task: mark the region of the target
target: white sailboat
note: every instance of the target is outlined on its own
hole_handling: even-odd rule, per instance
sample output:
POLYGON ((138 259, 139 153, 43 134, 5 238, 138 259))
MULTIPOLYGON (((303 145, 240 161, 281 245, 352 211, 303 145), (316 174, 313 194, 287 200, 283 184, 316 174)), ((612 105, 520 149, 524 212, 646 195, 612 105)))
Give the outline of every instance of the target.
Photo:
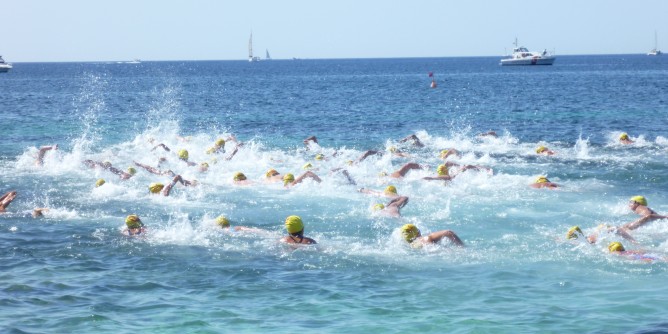
POLYGON ((252 35, 252 31, 250 36, 249 43, 249 59, 248 57, 249 62, 256 62, 260 60, 260 57, 258 56, 253 56, 253 52, 252 35))
POLYGON ((657 34, 655 30, 655 44, 654 49, 653 49, 646 55, 655 56, 662 55, 662 52, 658 49, 658 45, 657 34))
POLYGON ((271 60, 271 58, 268 50, 266 50, 266 55, 265 59, 267 60, 271 60))

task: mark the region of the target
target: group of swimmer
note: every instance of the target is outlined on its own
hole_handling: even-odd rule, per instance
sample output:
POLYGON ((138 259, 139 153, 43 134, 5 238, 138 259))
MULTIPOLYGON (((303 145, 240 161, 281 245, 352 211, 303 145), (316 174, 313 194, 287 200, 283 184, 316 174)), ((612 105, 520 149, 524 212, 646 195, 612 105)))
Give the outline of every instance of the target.
MULTIPOLYGON (((196 180, 187 180, 171 170, 161 170, 160 165, 168 159, 161 156, 156 167, 135 161, 124 171, 115 167, 108 161, 102 162, 84 159, 83 165, 89 168, 100 168, 115 174, 122 180, 131 179, 137 172, 137 167, 155 175, 172 177, 168 184, 155 182, 148 185, 148 190, 152 194, 170 195, 172 189, 178 184, 188 187, 199 186, 196 180)), ((647 200, 642 196, 633 196, 629 203, 630 209, 642 217, 621 227, 601 226, 593 233, 586 237, 579 226, 573 226, 567 233, 567 239, 572 240, 582 238, 593 244, 597 242, 600 233, 613 233, 633 243, 637 243, 630 232, 651 221, 668 217, 656 213, 647 206, 647 200)), ((413 247, 438 243, 445 239, 453 245, 464 246, 463 242, 456 233, 450 230, 437 231, 424 236, 415 224, 406 224, 400 227, 401 237, 413 247)), ((437 166, 435 175, 421 178, 427 181, 449 181, 461 173, 469 170, 482 171, 492 174, 493 170, 485 166, 469 165, 461 165, 446 160, 450 157, 460 155, 459 151, 450 147, 439 152, 443 163, 437 166)), ((389 185, 382 191, 363 188, 358 189, 358 193, 388 198, 388 203, 376 203, 372 209, 376 214, 391 217, 400 217, 402 208, 408 204, 409 197, 398 195, 395 185, 389 185)), ((290 173, 282 174, 272 168, 265 173, 264 182, 269 183, 283 182, 283 186, 287 188, 295 186, 308 179, 319 183, 323 181, 312 169, 313 165, 308 163, 302 167, 307 171, 296 177, 290 173)), ((287 235, 280 240, 288 244, 316 244, 315 240, 304 235, 304 223, 299 216, 292 215, 285 218, 285 227, 287 235)), ((207 154, 215 155, 226 153, 224 148, 227 141, 235 143, 235 147, 225 160, 231 160, 243 146, 233 135, 226 139, 218 138, 211 147, 206 150, 207 154)), ((124 234, 130 236, 137 236, 146 233, 146 227, 137 213, 126 216, 124 234)), ((381 173, 385 176, 396 179, 403 178, 410 170, 426 169, 430 167, 410 161, 391 173, 381 173)), ((206 172, 210 165, 206 162, 198 164, 189 160, 188 150, 182 149, 176 152, 177 161, 183 162, 188 167, 196 166, 200 172, 206 172)), ((609 250, 617 254, 632 255, 636 258, 642 255, 639 251, 626 251, 623 245, 616 241, 609 244, 609 250)), ((529 187, 555 189, 560 187, 544 176, 539 176, 529 187)), ((17 191, 9 191, 0 198, 0 213, 5 212, 7 207, 17 196, 17 191)), ((246 186, 254 183, 241 172, 235 172, 232 181, 236 186, 246 186)), ((45 154, 49 151, 58 149, 57 145, 40 147, 35 163, 39 166, 43 165, 45 154)), ((417 136, 413 134, 398 141, 417 148, 425 147, 417 136)), ((357 185, 346 169, 341 167, 332 169, 331 173, 342 174, 349 185, 357 185)), ((382 151, 368 150, 355 161, 346 161, 348 165, 356 164, 373 155, 386 154, 382 151)), ((218 216, 215 223, 223 229, 232 229, 229 219, 224 216, 218 216)), ((410 158, 409 154, 393 146, 387 151, 394 157, 410 158)), ((173 152, 167 145, 150 140, 154 151, 159 149, 165 152, 173 152)), ((535 150, 538 155, 553 156, 555 152, 544 146, 540 146, 535 150)), ((319 144, 316 136, 310 136, 303 141, 308 152, 312 144, 319 144)), ((262 229, 239 226, 235 226, 232 230, 239 231, 258 232, 262 229)), ((621 144, 633 144, 627 133, 622 133, 618 139, 621 144)), ((31 212, 34 217, 42 216, 49 208, 36 208, 31 212)), ((493 130, 479 135, 483 137, 498 137, 493 130)), ((317 153, 314 158, 318 160, 328 159, 321 153, 317 153)), ((103 179, 97 179, 96 187, 102 186, 107 182, 103 179)))

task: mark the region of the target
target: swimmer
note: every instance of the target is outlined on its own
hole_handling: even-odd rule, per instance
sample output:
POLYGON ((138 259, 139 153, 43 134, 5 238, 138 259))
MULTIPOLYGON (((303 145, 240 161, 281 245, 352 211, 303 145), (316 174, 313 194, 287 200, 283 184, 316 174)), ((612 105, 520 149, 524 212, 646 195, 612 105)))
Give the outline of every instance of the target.
POLYGON ((627 133, 622 133, 619 137, 619 142, 624 145, 627 145, 635 143, 629 137, 627 133))
POLYGON ((388 197, 393 198, 400 197, 397 193, 397 188, 393 185, 389 185, 383 190, 385 191, 381 192, 369 189, 363 188, 358 189, 358 192, 371 195, 388 197))
POLYGON ((133 161, 133 163, 137 166, 142 168, 153 174, 160 175, 167 175, 172 176, 172 177, 176 175, 173 171, 169 170, 165 171, 160 170, 154 167, 153 167, 133 161))
POLYGON ((418 147, 420 148, 425 146, 419 139, 415 134, 412 134, 398 141, 401 143, 407 142, 410 141, 413 146, 418 147))
POLYGON ((44 157, 47 151, 53 150, 57 150, 59 145, 55 144, 57 145, 48 146, 44 146, 40 147, 37 158, 35 162, 35 165, 40 166, 42 166, 44 161, 44 157))
POLYGON ((253 182, 247 179, 247 178, 244 173, 240 172, 236 172, 233 176, 233 184, 236 185, 245 186, 253 184, 253 182))
MULTIPOLYGON (((637 243, 637 241, 622 228, 616 228, 616 227, 603 224, 600 224, 593 233, 586 237, 587 242, 591 244, 595 244, 598 240, 601 233, 612 234, 618 235, 633 243, 637 243)), ((579 226, 573 226, 567 231, 566 238, 570 240, 585 239, 585 235, 579 226)))
POLYGON ((403 178, 410 170, 417 169, 423 169, 424 167, 416 163, 408 163, 404 165, 399 169, 389 175, 390 177, 395 178, 403 178))
POLYGON ((346 179, 349 185, 356 185, 356 183, 355 181, 346 169, 340 168, 334 168, 333 170, 332 168, 330 175, 333 174, 342 174, 346 179))
POLYGON ((224 139, 220 138, 215 141, 213 146, 207 149, 206 152, 208 154, 214 154, 222 152, 224 152, 224 149, 226 141, 224 139))
POLYGON ((626 224, 621 227, 628 230, 633 230, 638 228, 651 221, 659 219, 664 219, 668 218, 668 216, 660 215, 648 207, 646 198, 642 196, 633 196, 629 201, 629 208, 634 212, 642 217, 635 221, 626 224))
POLYGON ((453 231, 449 230, 443 230, 431 233, 428 235, 423 237, 419 229, 413 224, 406 224, 401 227, 402 238, 407 242, 413 247, 417 248, 422 246, 426 244, 435 244, 440 242, 444 238, 449 239, 454 245, 459 246, 465 246, 461 240, 453 231))
POLYGON ((540 155, 550 156, 555 154, 555 152, 551 150, 544 146, 540 146, 536 149, 536 153, 540 155))
POLYGON ((547 177, 543 176, 539 176, 534 183, 530 184, 530 187, 535 188, 544 188, 555 189, 559 187, 556 183, 552 183, 547 177))
POLYGON ((133 167, 131 171, 129 168, 128 172, 122 171, 117 168, 113 167, 112 163, 107 161, 103 162, 99 162, 91 160, 84 160, 83 163, 90 168, 100 167, 109 171, 116 175, 118 175, 122 180, 126 180, 132 177, 136 171, 133 167), (134 173, 131 172, 134 170, 134 173))
MULTIPOLYGON (((177 153, 178 158, 189 166, 196 166, 197 164, 188 160, 189 158, 189 152, 185 149, 180 149, 177 153)), ((159 147, 163 148, 166 152, 171 152, 171 149, 167 146, 162 143, 157 145, 152 148, 152 151, 158 148, 159 147)))
POLYGON ((189 181, 182 178, 181 175, 176 175, 172 180, 167 186, 161 183, 150 183, 149 188, 150 193, 155 194, 162 193, 163 196, 169 196, 172 189, 177 182, 185 186, 196 186, 198 182, 194 181, 189 181))
POLYGON ((289 235, 280 240, 284 242, 290 244, 316 244, 316 240, 304 236, 304 225, 301 218, 298 216, 293 215, 286 218, 285 222, 285 226, 287 231, 289 235))
POLYGON ((423 179, 426 180, 437 180, 448 181, 455 177, 450 175, 449 172, 448 164, 442 164, 437 167, 436 173, 437 171, 437 175, 435 176, 424 177, 423 179))
POLYGON ((458 157, 460 156, 460 152, 457 150, 453 148, 449 148, 451 149, 447 149, 441 150, 440 154, 440 158, 444 160, 448 158, 450 156, 454 156, 458 157))
POLYGON ((498 136, 496 132, 490 130, 490 131, 478 134, 479 137, 490 137, 497 138, 498 136))
POLYGON ((139 235, 146 232, 144 225, 140 219, 136 214, 132 214, 127 216, 125 220, 126 227, 122 233, 129 236, 134 236, 139 235))
POLYGON ((646 262, 659 261, 666 261, 666 258, 658 255, 639 250, 626 250, 622 243, 618 242, 611 242, 608 246, 608 251, 612 254, 620 255, 632 260, 638 260, 646 262))
POLYGON ((261 229, 245 227, 246 226, 236 226, 232 228, 230 222, 228 218, 222 215, 218 217, 217 217, 215 221, 218 226, 219 226, 224 230, 233 231, 240 232, 238 231, 251 232, 257 232, 266 233, 267 231, 261 229))
POLYGON ((400 217, 401 215, 400 209, 404 207, 408 202, 408 197, 404 196, 397 196, 390 201, 386 206, 380 203, 374 206, 374 211, 378 212, 382 215, 392 217, 400 217))
POLYGON ((12 202, 16 197, 17 195, 17 191, 10 191, 1 196, 0 199, 0 213, 6 212, 6 209, 12 202))
POLYGON ((303 142, 307 149, 309 149, 310 142, 311 143, 318 144, 318 140, 317 140, 316 136, 311 136, 303 140, 303 142))
POLYGON ((282 181, 284 176, 282 175, 276 170, 272 168, 268 170, 265 174, 265 182, 270 183, 274 183, 282 181))
POLYGON ((302 174, 298 177, 294 179, 294 175, 290 174, 286 174, 283 179, 285 187, 289 187, 294 186, 304 181, 305 179, 310 178, 314 180, 319 183, 322 181, 318 175, 311 171, 306 171, 306 172, 302 174))

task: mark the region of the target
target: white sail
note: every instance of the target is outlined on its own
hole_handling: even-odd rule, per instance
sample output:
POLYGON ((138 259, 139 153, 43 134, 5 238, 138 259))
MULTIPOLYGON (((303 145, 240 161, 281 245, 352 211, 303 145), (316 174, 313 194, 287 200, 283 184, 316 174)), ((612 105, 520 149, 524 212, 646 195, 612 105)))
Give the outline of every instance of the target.
POLYGON ((266 58, 264 59, 269 60, 271 59, 271 58, 268 50, 266 50, 266 58))
POLYGON ((248 44, 249 52, 249 59, 248 57, 249 62, 253 62, 261 60, 260 59, 260 57, 254 56, 253 55, 253 47, 252 32, 251 32, 249 40, 249 46, 248 44))
POLYGON ((654 49, 651 50, 648 54, 648 55, 655 56, 661 55, 662 53, 658 48, 658 44, 657 33, 655 30, 655 44, 654 49))

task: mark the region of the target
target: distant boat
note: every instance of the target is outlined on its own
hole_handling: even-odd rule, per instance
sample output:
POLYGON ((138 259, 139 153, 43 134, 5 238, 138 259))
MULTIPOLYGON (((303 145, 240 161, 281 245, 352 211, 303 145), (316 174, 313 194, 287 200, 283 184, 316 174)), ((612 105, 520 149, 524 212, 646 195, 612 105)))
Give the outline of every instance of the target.
POLYGON ((12 64, 8 63, 6 63, 2 57, 1 55, 0 58, 0 73, 4 72, 8 72, 9 70, 13 68, 12 64))
POLYGON ((653 49, 649 52, 648 53, 647 55, 654 56, 662 55, 662 52, 658 49, 658 45, 657 34, 655 30, 655 45, 653 49))
POLYGON ((260 57, 258 56, 253 56, 253 52, 252 35, 252 31, 251 33, 248 46, 249 50, 249 59, 248 57, 249 62, 255 62, 260 61, 260 57))
POLYGON ((545 49, 542 53, 529 51, 528 49, 522 46, 518 46, 517 38, 516 37, 514 44, 513 54, 509 57, 501 60, 500 64, 503 66, 518 65, 552 65, 556 58, 554 55, 550 54, 545 49))
POLYGON ((271 60, 271 58, 268 50, 266 50, 266 58, 264 59, 268 60, 271 60))

